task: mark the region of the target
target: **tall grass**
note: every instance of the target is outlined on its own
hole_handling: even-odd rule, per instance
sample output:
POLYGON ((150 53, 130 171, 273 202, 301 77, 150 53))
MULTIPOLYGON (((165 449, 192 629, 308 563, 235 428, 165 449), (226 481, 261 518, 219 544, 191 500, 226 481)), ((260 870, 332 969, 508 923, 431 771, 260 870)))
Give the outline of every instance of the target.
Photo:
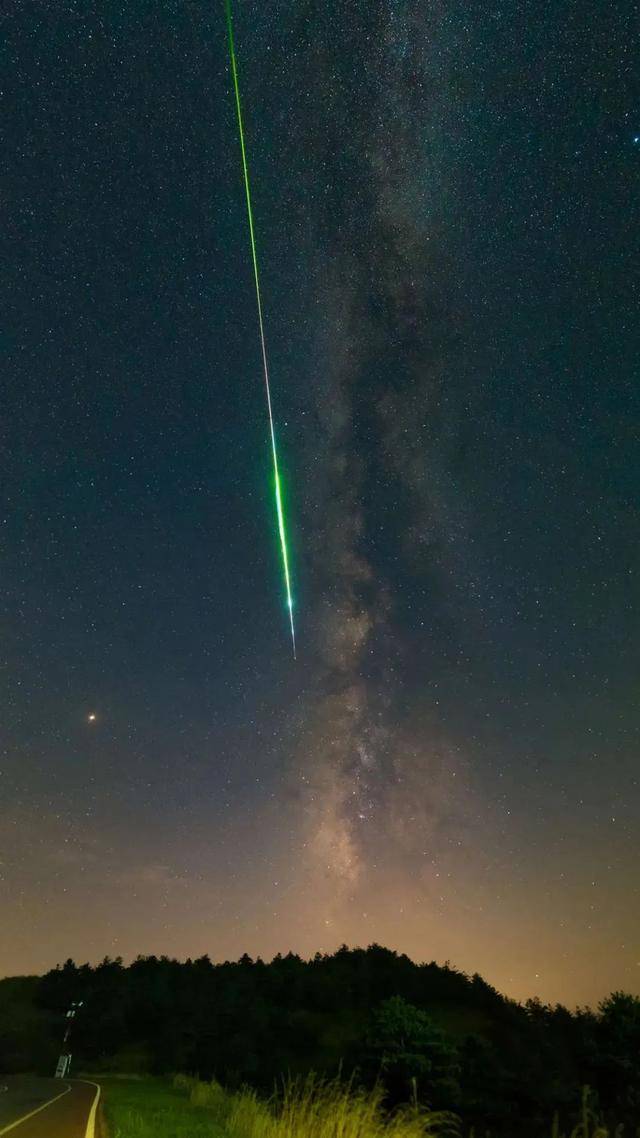
MULTIPOLYGON (((593 1094, 589 1086, 584 1086, 582 1092, 580 1117, 579 1121, 569 1134, 569 1138, 623 1138, 624 1130, 624 1125, 620 1124, 612 1129, 604 1125, 596 1109, 593 1094)), ((559 1118, 556 1112, 553 1119, 551 1138, 566 1138, 560 1131, 559 1118)), ((636 1130, 636 1138, 640 1138, 640 1126, 636 1130)))
POLYGON ((249 1089, 229 1095, 216 1083, 200 1083, 183 1077, 176 1084, 189 1092, 190 1101, 193 1105, 208 1107, 230 1138, 425 1138, 457 1130, 457 1121, 453 1115, 428 1111, 415 1103, 390 1115, 383 1108, 383 1090, 364 1091, 340 1080, 324 1081, 312 1076, 304 1080, 290 1081, 267 1103, 249 1089))

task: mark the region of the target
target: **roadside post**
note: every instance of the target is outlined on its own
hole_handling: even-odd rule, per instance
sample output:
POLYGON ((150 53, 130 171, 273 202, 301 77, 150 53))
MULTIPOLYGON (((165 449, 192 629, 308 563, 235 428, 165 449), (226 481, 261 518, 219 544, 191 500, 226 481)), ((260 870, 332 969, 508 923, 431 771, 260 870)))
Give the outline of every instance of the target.
POLYGON ((72 1055, 67 1049, 72 1023, 78 1009, 83 1006, 83 1001, 73 1001, 65 1016, 66 1026, 62 1044, 62 1052, 59 1056, 54 1078, 64 1078, 69 1074, 70 1070, 72 1055))

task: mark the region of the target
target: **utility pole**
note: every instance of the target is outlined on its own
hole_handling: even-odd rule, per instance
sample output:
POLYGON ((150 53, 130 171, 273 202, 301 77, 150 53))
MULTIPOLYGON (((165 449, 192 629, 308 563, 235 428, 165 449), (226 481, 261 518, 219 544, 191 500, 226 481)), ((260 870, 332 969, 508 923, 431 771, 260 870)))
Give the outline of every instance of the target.
POLYGON ((63 1078, 69 1074, 72 1056, 68 1049, 68 1042, 73 1021, 75 1017, 77 1010, 83 1006, 83 1001, 73 1001, 65 1017, 66 1026, 62 1044, 62 1052, 59 1057, 55 1073, 55 1078, 63 1078))

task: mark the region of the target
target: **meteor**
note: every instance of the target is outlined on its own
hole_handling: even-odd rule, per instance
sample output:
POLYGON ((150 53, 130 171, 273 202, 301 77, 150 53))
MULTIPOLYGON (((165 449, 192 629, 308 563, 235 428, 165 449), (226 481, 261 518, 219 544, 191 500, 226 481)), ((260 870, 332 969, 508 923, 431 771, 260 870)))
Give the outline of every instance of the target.
POLYGON ((234 91, 237 122, 241 154, 251 253, 255 288, 263 373, 266 392, 273 468, 276 513, 280 543, 294 660, 296 657, 296 649, 293 607, 285 522, 276 440, 267 355, 264 329, 263 310, 256 247, 255 232, 240 95, 237 65, 235 52, 232 21, 231 0, 225 0, 229 52, 234 91))

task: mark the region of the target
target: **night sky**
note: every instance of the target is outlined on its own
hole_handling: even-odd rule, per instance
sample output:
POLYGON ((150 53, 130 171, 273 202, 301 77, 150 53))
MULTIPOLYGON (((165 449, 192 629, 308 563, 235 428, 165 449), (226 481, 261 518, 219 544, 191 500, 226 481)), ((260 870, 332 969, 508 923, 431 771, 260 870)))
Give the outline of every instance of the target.
POLYGON ((535 0, 470 5, 462 0, 237 0, 235 26, 292 565, 299 659, 292 659, 273 500, 271 458, 223 3, 136 0, 133 4, 13 1, 3 20, 5 216, 2 238, 3 320, 0 795, 0 974, 42 971, 63 960, 150 953, 222 959, 377 943, 480 974, 512 997, 594 1003, 614 988, 640 993, 637 563, 640 95, 634 6, 535 0))

